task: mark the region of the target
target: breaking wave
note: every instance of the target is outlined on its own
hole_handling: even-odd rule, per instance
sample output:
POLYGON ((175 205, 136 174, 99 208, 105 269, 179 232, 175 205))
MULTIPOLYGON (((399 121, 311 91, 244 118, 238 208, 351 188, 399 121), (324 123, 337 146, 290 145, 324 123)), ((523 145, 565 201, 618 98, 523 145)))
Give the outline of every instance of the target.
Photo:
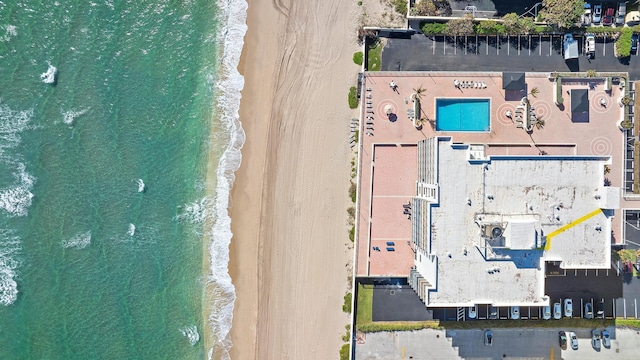
POLYGON ((21 141, 20 134, 26 129, 27 129, 33 115, 33 109, 21 111, 14 111, 2 102, 0 98, 0 157, 2 160, 6 160, 5 153, 6 149, 16 147, 21 141))
POLYGON ((76 110, 71 110, 64 112, 65 111, 62 112, 63 118, 64 123, 68 125, 73 125, 75 121, 76 118, 86 113, 90 108, 84 108, 86 109, 76 110))
POLYGON ((129 226, 128 232, 127 232, 129 236, 134 236, 136 228, 134 224, 130 223, 129 226))
POLYGON ((15 279, 16 275, 16 269, 19 267, 20 263, 17 259, 22 250, 21 243, 19 237, 15 235, 13 231, 4 229, 0 229, 0 305, 6 306, 12 304, 17 298, 18 293, 17 284, 15 279))
POLYGON ((191 224, 196 224, 203 223, 206 219, 209 213, 207 208, 208 204, 208 199, 205 197, 190 204, 182 205, 182 212, 174 218, 179 221, 185 221, 191 224))
POLYGON ((138 179, 137 181, 138 187, 138 192, 144 192, 145 190, 145 184, 143 180, 142 179, 138 179))
POLYGON ((40 77, 43 83, 50 84, 54 84, 56 80, 57 68, 50 64, 49 64, 46 72, 41 74, 40 77))
POLYGON ((91 240, 91 233, 92 232, 88 231, 83 233, 78 234, 70 239, 62 240, 61 245, 65 248, 72 248, 81 249, 85 248, 90 244, 91 240))
POLYGON ((216 176, 215 200, 213 198, 213 224, 211 230, 211 241, 209 247, 211 261, 208 279, 208 287, 212 302, 209 320, 213 336, 213 349, 209 349, 209 358, 215 353, 225 360, 230 359, 229 352, 232 346, 229 334, 232 325, 234 304, 236 295, 228 270, 229 256, 229 245, 232 237, 231 222, 228 212, 230 191, 235 179, 234 172, 239 168, 241 161, 241 148, 245 139, 238 113, 244 80, 237 70, 243 45, 243 39, 247 29, 246 20, 247 1, 243 0, 218 0, 217 4, 221 12, 220 21, 223 29, 219 32, 217 43, 222 44, 219 67, 219 78, 215 80, 217 114, 230 137, 229 141, 219 161, 216 176))
POLYGON ((26 216, 29 207, 31 206, 33 195, 31 191, 35 182, 35 178, 26 172, 24 164, 20 163, 18 165, 18 172, 13 174, 18 184, 0 190, 0 207, 13 216, 26 216))
POLYGON ((191 345, 194 345, 199 341, 200 337, 196 326, 195 325, 191 326, 188 326, 180 329, 181 334, 186 337, 191 345))

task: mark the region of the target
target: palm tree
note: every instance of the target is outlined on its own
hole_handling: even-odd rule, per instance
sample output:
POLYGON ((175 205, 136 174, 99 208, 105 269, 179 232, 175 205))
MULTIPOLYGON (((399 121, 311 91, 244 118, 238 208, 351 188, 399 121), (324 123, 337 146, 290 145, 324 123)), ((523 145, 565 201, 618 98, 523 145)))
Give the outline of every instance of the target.
POLYGON ((604 175, 605 175, 609 174, 611 170, 609 166, 608 165, 604 165, 604 175))
POLYGON ((528 95, 530 95, 534 97, 535 98, 537 98, 537 96, 540 92, 539 88, 535 87, 533 87, 528 95))
POLYGON ((543 128, 545 124, 545 120, 540 118, 536 118, 535 123, 534 123, 537 129, 539 130, 543 128))
POLYGON ((426 92, 426 89, 422 87, 422 83, 417 89, 413 89, 414 92, 416 96, 416 99, 418 99, 422 97, 424 92, 426 92))

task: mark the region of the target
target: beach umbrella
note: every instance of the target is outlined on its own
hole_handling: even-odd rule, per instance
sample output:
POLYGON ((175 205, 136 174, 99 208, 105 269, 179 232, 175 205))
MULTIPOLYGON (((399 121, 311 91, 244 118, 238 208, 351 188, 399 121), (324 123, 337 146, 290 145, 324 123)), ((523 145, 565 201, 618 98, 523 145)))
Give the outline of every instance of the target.
POLYGON ((392 105, 391 104, 387 104, 386 106, 385 104, 384 110, 387 115, 393 113, 394 111, 394 109, 392 105))

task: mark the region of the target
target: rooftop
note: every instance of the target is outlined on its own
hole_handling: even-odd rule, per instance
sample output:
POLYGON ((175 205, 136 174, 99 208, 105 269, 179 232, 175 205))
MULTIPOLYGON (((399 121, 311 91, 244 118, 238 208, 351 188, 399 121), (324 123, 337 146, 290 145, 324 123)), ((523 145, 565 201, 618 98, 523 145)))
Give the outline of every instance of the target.
MULTIPOLYGON (((438 170, 439 202, 431 210, 431 253, 437 254, 437 291, 431 292, 429 301, 431 305, 494 303, 532 305, 544 302, 544 259, 562 261, 561 268, 609 268, 611 232, 611 212, 599 210, 605 206, 616 206, 616 202, 607 202, 609 197, 620 198, 616 188, 605 189, 603 168, 611 161, 609 156, 490 156, 480 160, 471 158, 471 147, 454 143, 450 137, 440 137, 438 141, 438 158, 436 166, 438 170)), ((478 147, 474 145, 473 150, 477 157, 478 147)))

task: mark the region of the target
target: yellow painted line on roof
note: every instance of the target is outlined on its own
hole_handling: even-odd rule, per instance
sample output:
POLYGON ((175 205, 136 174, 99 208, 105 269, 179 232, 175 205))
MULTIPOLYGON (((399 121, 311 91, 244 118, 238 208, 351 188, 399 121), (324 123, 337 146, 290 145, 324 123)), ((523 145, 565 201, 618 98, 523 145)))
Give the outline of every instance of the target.
POLYGON ((589 219, 601 213, 602 211, 601 209, 597 209, 593 211, 555 230, 548 234, 546 238, 545 250, 549 250, 551 242, 550 243, 551 238, 589 219))

